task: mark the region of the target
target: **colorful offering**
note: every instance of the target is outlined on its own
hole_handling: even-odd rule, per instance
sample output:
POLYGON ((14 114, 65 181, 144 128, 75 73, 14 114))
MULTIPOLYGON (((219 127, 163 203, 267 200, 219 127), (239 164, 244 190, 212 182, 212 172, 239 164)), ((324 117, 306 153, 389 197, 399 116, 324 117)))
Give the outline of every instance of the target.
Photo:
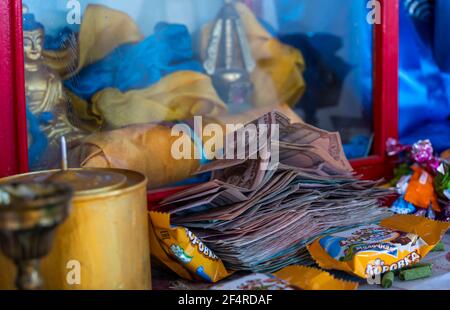
POLYGON ((432 175, 420 167, 414 166, 412 168, 414 172, 412 176, 405 194, 405 200, 413 204, 414 206, 426 209, 431 205, 435 211, 440 212, 440 208, 437 199, 433 184, 434 180, 432 175))
POLYGON ((151 249, 156 258, 180 276, 189 280, 201 280, 213 283, 218 281, 230 275, 220 259, 198 238, 188 229, 181 227, 172 227, 170 224, 170 215, 156 212, 150 212, 150 216, 152 224, 150 228, 151 249))
MULTIPOLYGON (((320 267, 327 269, 336 269, 346 271, 362 278, 366 278, 405 268, 421 261, 439 242, 450 226, 450 223, 439 222, 424 218, 406 215, 395 215, 381 221, 380 226, 375 224, 359 227, 346 231, 319 238, 308 246, 308 250, 320 267)), ((406 273, 405 279, 411 278, 410 273, 406 273)))
POLYGON ((428 277, 430 277, 432 273, 432 265, 422 265, 424 266, 419 266, 414 268, 410 268, 403 270, 399 272, 399 276, 400 280, 404 281, 408 281, 420 279, 428 277))
POLYGON ((258 273, 247 275, 243 277, 220 284, 212 287, 213 290, 291 290, 295 289, 308 290, 356 290, 358 287, 358 283, 337 279, 327 272, 320 269, 297 265, 292 266, 286 267, 273 274, 266 274, 258 273))

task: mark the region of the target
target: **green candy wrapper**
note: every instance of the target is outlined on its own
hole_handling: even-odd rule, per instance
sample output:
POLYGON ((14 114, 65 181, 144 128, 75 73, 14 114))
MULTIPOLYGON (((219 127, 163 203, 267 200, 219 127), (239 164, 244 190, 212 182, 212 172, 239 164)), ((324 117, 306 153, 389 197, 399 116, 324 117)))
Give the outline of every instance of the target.
POLYGON ((446 190, 450 190, 450 169, 448 165, 444 163, 441 172, 438 172, 434 180, 434 183, 435 189, 440 198, 446 198, 445 194, 444 196, 444 191, 446 190), (443 172, 445 173, 440 173, 443 172))
POLYGON ((412 171, 410 167, 407 163, 402 163, 394 169, 394 177, 389 183, 390 186, 395 187, 398 181, 400 180, 402 176, 404 176, 412 174, 412 171))
POLYGON ((391 271, 386 273, 382 276, 381 286, 384 288, 388 288, 392 287, 393 283, 394 283, 395 273, 391 271))
POLYGON ((435 246, 431 252, 438 252, 445 251, 445 247, 442 241, 440 242, 435 246))
POLYGON ((399 272, 399 276, 400 280, 404 281, 408 281, 420 279, 430 277, 432 274, 432 266, 430 263, 429 265, 425 264, 424 265, 408 269, 403 270, 399 272))

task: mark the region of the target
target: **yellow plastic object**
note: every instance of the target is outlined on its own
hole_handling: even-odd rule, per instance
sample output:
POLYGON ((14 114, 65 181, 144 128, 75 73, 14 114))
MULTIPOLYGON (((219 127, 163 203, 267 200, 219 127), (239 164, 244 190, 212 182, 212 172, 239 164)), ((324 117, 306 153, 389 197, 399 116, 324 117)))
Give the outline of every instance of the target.
POLYGON ((305 266, 296 265, 294 266, 289 266, 282 269, 275 273, 274 276, 278 278, 286 281, 293 286, 305 290, 356 290, 358 287, 358 283, 337 279, 327 272, 319 269, 305 266))
POLYGON ((411 203, 415 206, 421 208, 428 209, 430 204, 435 212, 440 212, 440 209, 438 201, 437 195, 434 188, 434 180, 433 176, 423 169, 417 166, 413 166, 412 168, 414 172, 409 182, 404 198, 406 201, 411 203))
POLYGON ((409 266, 418 262, 428 254, 441 239, 450 226, 450 223, 435 221, 426 218, 409 215, 396 215, 385 219, 378 225, 368 225, 318 238, 308 246, 308 250, 319 266, 325 269, 336 269, 346 271, 362 278, 371 277, 409 266))
POLYGON ((151 221, 150 230, 150 240, 152 255, 181 277, 188 280, 201 280, 214 283, 232 274, 227 271, 221 260, 199 239, 188 229, 181 227, 172 227, 170 224, 170 215, 166 213, 154 212, 149 212, 151 221))

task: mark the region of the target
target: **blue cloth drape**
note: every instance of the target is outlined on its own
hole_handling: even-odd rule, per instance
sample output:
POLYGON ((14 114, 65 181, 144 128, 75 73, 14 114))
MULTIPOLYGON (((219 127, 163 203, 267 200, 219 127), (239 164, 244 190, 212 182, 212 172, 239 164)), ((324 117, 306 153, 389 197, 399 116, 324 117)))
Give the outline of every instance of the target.
POLYGON ((155 25, 154 35, 148 37, 140 42, 121 45, 100 61, 88 66, 69 80, 65 81, 65 86, 74 93, 87 101, 96 93, 106 88, 116 88, 123 92, 134 89, 140 89, 148 87, 157 82, 166 75, 181 70, 202 71, 202 67, 199 62, 193 60, 192 40, 186 27, 182 25, 162 23, 155 25))
MULTIPOLYGON (((399 132, 401 141, 406 144, 411 144, 420 139, 430 139, 438 152, 450 147, 450 119, 450 74, 444 73, 438 65, 434 56, 433 43, 433 33, 436 19, 420 20, 413 17, 408 13, 404 5, 406 1, 402 1, 400 8, 400 56, 399 79, 399 132)), ((450 9, 445 14, 450 19, 450 9)), ((435 40, 442 40, 442 37, 436 37, 435 40)), ((446 26, 441 22, 440 26, 446 26)))

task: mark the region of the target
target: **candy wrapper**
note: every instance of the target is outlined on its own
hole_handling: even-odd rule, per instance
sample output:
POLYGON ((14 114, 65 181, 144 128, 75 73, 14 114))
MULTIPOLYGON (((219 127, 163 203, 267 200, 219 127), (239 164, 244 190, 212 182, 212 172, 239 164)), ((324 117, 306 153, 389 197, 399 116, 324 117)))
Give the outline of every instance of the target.
POLYGON ((297 265, 286 267, 273 274, 260 274, 262 273, 251 274, 240 278, 216 285, 210 289, 217 290, 291 290, 295 289, 308 290, 356 290, 358 287, 358 283, 347 281, 337 279, 327 272, 320 269, 297 265))
POLYGON ((435 189, 440 198, 450 200, 450 168, 448 164, 446 164, 442 163, 437 170, 437 174, 435 178, 434 183, 435 189))
POLYGON ((438 203, 437 196, 434 189, 434 180, 433 176, 423 169, 418 166, 413 166, 414 173, 411 178, 404 197, 405 201, 412 203, 416 207, 428 209, 430 204, 435 212, 440 212, 440 208, 438 203))
POLYGON ((439 220, 443 221, 450 222, 450 202, 446 202, 448 203, 446 205, 442 207, 442 210, 440 215, 439 220))
POLYGON ((410 215, 395 215, 381 221, 380 225, 373 224, 359 227, 346 231, 318 238, 308 246, 308 250, 320 267, 327 269, 335 269, 342 270, 363 278, 373 277, 391 271, 402 269, 418 262, 430 252, 439 242, 450 226, 450 224, 410 215))
POLYGON ((399 214, 412 214, 416 212, 417 210, 411 203, 407 202, 404 198, 404 196, 402 196, 396 200, 391 207, 391 209, 394 213, 399 214))
POLYGON ((386 143, 387 152, 388 156, 394 156, 401 155, 405 152, 411 164, 416 163, 430 171, 435 172, 440 164, 441 162, 438 158, 434 156, 434 150, 430 141, 431 140, 421 140, 417 142, 411 146, 405 146, 400 144, 396 139, 389 138, 386 143))
POLYGON ((214 283, 232 274, 227 271, 221 260, 198 238, 193 233, 187 229, 182 227, 172 227, 170 224, 170 214, 155 212, 150 212, 150 236, 151 252, 153 256, 181 277, 188 280, 202 280, 208 282, 214 283))

